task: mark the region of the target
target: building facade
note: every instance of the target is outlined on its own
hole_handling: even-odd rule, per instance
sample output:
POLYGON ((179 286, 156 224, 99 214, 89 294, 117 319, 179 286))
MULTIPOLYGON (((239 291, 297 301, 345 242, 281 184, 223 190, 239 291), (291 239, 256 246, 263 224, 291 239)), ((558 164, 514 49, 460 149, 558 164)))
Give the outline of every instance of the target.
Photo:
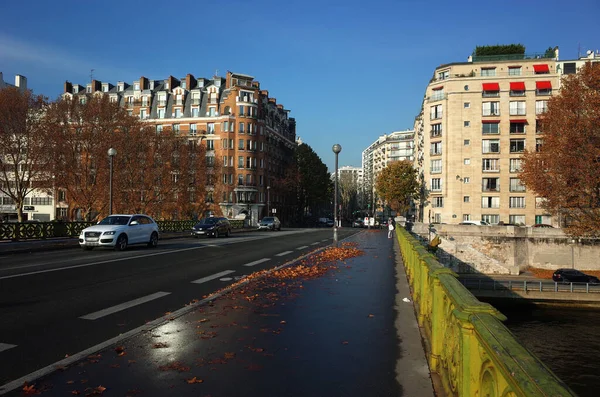
POLYGON ((226 77, 197 78, 190 74, 180 79, 171 76, 163 80, 153 80, 143 77, 129 84, 122 81, 115 84, 94 80, 85 86, 65 82, 63 97, 85 100, 86 95, 108 95, 110 99, 126 109, 130 114, 155 127, 157 132, 169 128, 186 139, 199 141, 206 146, 208 161, 221 164, 222 175, 218 178, 223 187, 222 197, 215 197, 224 215, 233 218, 246 218, 252 225, 267 214, 267 191, 269 196, 271 213, 277 213, 285 223, 285 212, 289 204, 279 191, 277 181, 284 177, 286 168, 292 160, 296 144, 296 123, 294 118, 289 117, 289 111, 265 90, 261 89, 259 82, 249 75, 227 72, 226 77))
POLYGON ((558 47, 553 58, 546 58, 542 55, 523 56, 469 57, 468 62, 446 64, 437 68, 426 89, 421 111, 415 120, 416 167, 425 188, 426 199, 418 206, 418 219, 427 222, 456 224, 468 220, 483 220, 492 224, 505 223, 521 225, 532 225, 538 223, 556 224, 555 220, 540 207, 541 198, 526 189, 519 180, 521 156, 525 149, 533 151, 542 144, 543 132, 538 118, 547 110, 548 100, 560 89, 560 77, 565 74, 576 73, 577 68, 589 59, 596 60, 595 53, 589 58, 573 61, 558 61, 558 47))

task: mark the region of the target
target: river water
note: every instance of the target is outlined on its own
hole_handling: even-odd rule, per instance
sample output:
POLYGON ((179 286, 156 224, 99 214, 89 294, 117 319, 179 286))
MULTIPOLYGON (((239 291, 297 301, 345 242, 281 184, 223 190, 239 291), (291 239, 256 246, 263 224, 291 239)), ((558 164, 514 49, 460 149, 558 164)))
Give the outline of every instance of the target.
POLYGON ((509 318, 505 324, 521 343, 532 352, 576 393, 582 397, 600 396, 600 307, 582 307, 565 305, 535 304, 528 303, 515 305, 508 304, 507 301, 491 301, 489 302, 509 318))

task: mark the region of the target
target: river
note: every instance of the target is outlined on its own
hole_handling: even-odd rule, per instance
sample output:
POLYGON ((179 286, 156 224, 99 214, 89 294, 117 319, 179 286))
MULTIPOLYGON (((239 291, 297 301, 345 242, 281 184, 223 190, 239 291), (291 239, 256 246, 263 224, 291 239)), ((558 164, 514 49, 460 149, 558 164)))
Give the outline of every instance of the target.
POLYGON ((521 343, 536 355, 548 367, 574 391, 581 397, 594 396, 600 396, 600 307, 584 307, 567 305, 539 304, 532 304, 528 303, 516 305, 508 304, 506 300, 489 302, 509 318, 505 324, 521 343))

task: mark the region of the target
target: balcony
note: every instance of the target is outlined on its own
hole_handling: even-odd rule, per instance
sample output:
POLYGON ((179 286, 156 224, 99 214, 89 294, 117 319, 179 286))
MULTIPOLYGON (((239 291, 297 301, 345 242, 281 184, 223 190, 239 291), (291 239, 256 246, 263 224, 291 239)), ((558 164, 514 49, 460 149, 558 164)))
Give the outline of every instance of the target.
POLYGON ((508 54, 492 55, 480 56, 472 55, 472 63, 479 62, 491 62, 511 60, 532 60, 536 59, 541 60, 545 59, 548 60, 554 59, 554 56, 550 57, 546 56, 545 53, 532 53, 528 54, 508 54))

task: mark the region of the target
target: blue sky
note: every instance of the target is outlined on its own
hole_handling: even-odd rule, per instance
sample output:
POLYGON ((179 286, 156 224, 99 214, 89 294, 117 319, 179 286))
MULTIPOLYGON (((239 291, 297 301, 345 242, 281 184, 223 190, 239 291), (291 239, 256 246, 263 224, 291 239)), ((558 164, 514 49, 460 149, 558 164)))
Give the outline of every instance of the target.
POLYGON ((412 128, 414 117, 418 114, 426 86, 436 67, 441 64, 465 61, 477 45, 523 43, 529 52, 543 52, 549 47, 560 46, 560 59, 575 59, 580 51, 600 49, 600 37, 595 21, 600 11, 599 0, 555 1, 532 1, 460 2, 387 0, 359 1, 272 0, 186 1, 173 2, 157 1, 6 0, 0 2, 0 69, 6 81, 14 83, 14 74, 26 75, 30 89, 54 99, 62 92, 64 80, 82 84, 89 82, 91 68, 96 79, 109 82, 126 81, 131 83, 142 75, 154 79, 192 75, 211 78, 217 70, 223 77, 227 70, 251 75, 297 119, 297 136, 312 147, 330 169, 334 166, 333 143, 342 144, 338 165, 361 166, 361 152, 382 134, 412 128))

